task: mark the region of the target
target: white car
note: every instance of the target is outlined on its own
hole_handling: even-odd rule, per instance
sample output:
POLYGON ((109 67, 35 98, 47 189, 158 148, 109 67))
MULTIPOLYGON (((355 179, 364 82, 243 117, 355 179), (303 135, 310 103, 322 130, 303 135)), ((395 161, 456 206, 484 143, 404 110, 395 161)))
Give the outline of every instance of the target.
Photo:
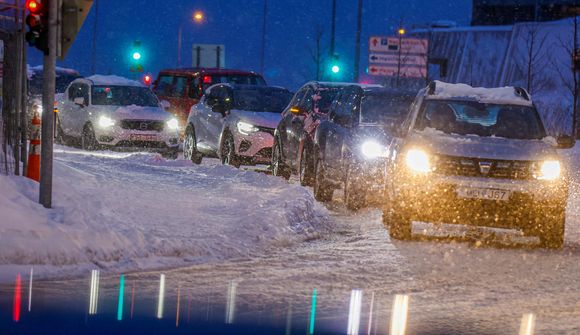
POLYGON ((64 143, 74 141, 78 143, 86 150, 94 150, 100 148, 105 148, 127 150, 141 150, 158 152, 169 158, 176 158, 179 145, 178 122, 173 115, 165 111, 156 97, 149 88, 139 82, 116 76, 103 76, 97 75, 86 78, 78 79, 72 82, 57 103, 58 114, 57 123, 57 138, 64 143))
POLYGON ((185 133, 184 152, 185 158, 190 159, 195 163, 200 163, 203 156, 216 157, 220 158, 223 164, 231 165, 237 167, 241 165, 270 164, 274 130, 281 119, 281 113, 293 96, 287 89, 276 87, 229 84, 218 84, 208 88, 199 103, 191 108, 185 133))

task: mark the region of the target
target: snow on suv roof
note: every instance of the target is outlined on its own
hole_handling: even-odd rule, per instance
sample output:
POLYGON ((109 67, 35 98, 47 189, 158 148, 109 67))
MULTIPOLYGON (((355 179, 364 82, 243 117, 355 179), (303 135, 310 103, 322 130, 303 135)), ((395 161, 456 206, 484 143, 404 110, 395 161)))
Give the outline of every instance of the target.
POLYGON ((454 98, 461 99, 474 99, 483 103, 510 104, 515 105, 534 106, 529 95, 523 88, 513 87, 488 88, 478 87, 473 87, 466 84, 452 84, 439 81, 434 81, 429 85, 428 94, 430 99, 450 99, 454 98))
POLYGON ((85 78, 86 79, 93 82, 94 85, 99 85, 122 86, 138 86, 142 87, 146 86, 137 81, 131 80, 123 77, 112 75, 104 76, 106 75, 95 75, 85 78))

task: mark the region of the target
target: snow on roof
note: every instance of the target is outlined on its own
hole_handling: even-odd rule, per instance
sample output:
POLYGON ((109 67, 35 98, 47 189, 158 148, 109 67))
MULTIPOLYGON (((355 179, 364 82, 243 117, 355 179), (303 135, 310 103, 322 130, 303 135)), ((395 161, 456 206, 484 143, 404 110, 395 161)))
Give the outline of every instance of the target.
POLYGON ((145 85, 137 81, 128 79, 123 77, 112 75, 94 75, 86 78, 86 79, 92 81, 96 85, 124 86, 140 86, 144 87, 145 85))
MULTIPOLYGON (((60 67, 56 67, 56 72, 59 73, 64 73, 72 75, 76 75, 79 76, 80 74, 78 71, 73 69, 60 67)), ((37 65, 39 66, 29 67, 29 70, 35 72, 39 72, 43 71, 43 65, 37 65)))
POLYGON ((438 99, 463 98, 472 99, 485 103, 511 104, 518 105, 532 106, 532 101, 524 98, 516 93, 516 89, 513 87, 487 88, 479 87, 472 87, 466 84, 452 84, 439 81, 434 81, 435 87, 435 91, 429 98, 438 99))

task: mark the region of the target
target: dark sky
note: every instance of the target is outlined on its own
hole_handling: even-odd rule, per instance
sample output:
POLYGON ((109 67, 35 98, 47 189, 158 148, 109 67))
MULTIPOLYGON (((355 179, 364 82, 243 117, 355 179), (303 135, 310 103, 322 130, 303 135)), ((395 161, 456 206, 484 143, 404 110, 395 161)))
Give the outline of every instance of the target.
MULTIPOLYGON (((191 45, 195 43, 226 44, 226 67, 259 71, 262 26, 263 0, 97 0, 99 4, 97 42, 97 73, 130 76, 130 51, 134 40, 141 40, 144 56, 143 61, 146 71, 156 75, 160 69, 177 66, 177 33, 180 24, 184 24, 184 39, 183 64, 190 65, 192 61, 191 45), (192 12, 198 9, 204 11, 208 21, 200 26, 191 21, 192 12)), ((315 67, 310 51, 315 45, 314 39, 316 27, 320 26, 324 33, 324 47, 328 49, 330 33, 331 0, 269 0, 265 76, 269 83, 295 89, 304 82, 315 78, 315 67)), ((391 35, 403 17, 406 26, 441 20, 452 20, 461 25, 469 24, 471 12, 471 0, 364 0, 363 32, 361 54, 361 72, 367 67, 367 40, 370 35, 391 35)), ((351 80, 351 76, 355 39, 357 0, 338 0, 336 50, 344 66, 344 80, 351 80)), ((77 69, 84 75, 91 75, 92 53, 92 41, 95 13, 94 6, 65 62, 58 65, 77 69)), ((35 66, 41 62, 40 54, 35 50, 29 50, 30 63, 35 66)))

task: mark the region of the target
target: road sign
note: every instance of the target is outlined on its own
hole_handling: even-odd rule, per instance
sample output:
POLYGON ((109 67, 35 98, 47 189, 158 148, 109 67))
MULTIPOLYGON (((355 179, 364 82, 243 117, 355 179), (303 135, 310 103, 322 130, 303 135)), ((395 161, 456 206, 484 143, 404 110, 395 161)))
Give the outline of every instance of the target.
POLYGON ((427 72, 428 40, 424 39, 400 37, 378 36, 372 36, 369 41, 369 74, 377 76, 420 78, 425 77, 427 72))
POLYGON ((225 45, 200 44, 193 44, 193 67, 216 68, 225 68, 225 45))

